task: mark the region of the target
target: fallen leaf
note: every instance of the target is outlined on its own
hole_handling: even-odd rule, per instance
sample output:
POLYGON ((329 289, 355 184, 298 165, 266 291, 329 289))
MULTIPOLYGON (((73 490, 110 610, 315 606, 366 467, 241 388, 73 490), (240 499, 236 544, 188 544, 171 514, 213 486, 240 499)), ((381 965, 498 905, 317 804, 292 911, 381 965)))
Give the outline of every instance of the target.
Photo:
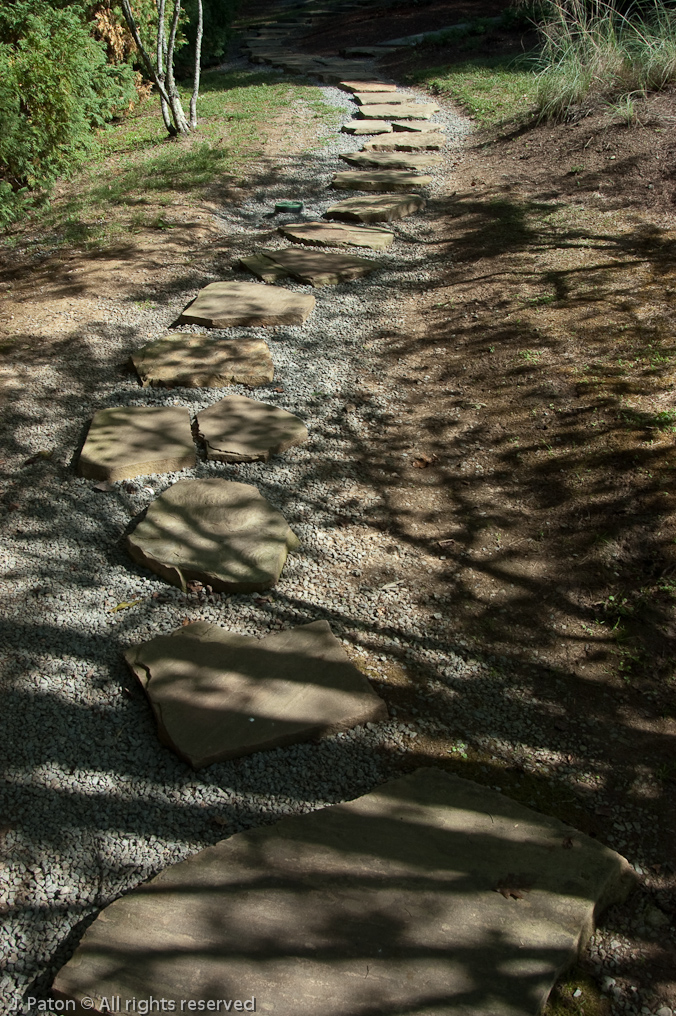
POLYGON ((563 841, 562 845, 564 849, 572 849, 574 846, 574 840, 570 837, 566 837, 563 841))
POLYGON ((93 669, 89 669, 86 673, 85 675, 85 679, 89 679, 93 677, 95 673, 93 669))
POLYGON ((20 507, 19 503, 11 502, 8 505, 8 510, 13 511, 18 510, 20 507))
POLYGON ((506 899, 523 899, 533 886, 533 881, 530 877, 516 874, 508 874, 505 878, 501 879, 496 886, 494 891, 500 893, 506 899))
POLYGON ((438 458, 436 454, 430 456, 422 455, 416 458, 414 458, 412 463, 415 468, 425 468, 437 462, 438 458))
POLYGON ((48 450, 44 449, 39 451, 27 459, 23 464, 25 466, 37 463, 37 462, 51 459, 54 453, 54 449, 48 450))
POLYGON ((275 392, 280 393, 284 393, 285 391, 286 390, 282 387, 276 387, 274 390, 275 392))
POLYGON ((110 612, 114 613, 121 610, 129 608, 141 602, 141 598, 130 601, 123 601, 117 604, 110 612))
POLYGON ((113 484, 107 481, 102 481, 94 484, 93 489, 99 492, 109 492, 115 489, 113 484))
POLYGON ((444 547, 450 546, 455 544, 455 539, 448 539, 438 540, 438 546, 443 548, 444 547))
POLYGON ((185 626, 190 624, 191 622, 189 618, 187 617, 185 617, 182 622, 182 626, 185 626))
POLYGON ((188 591, 196 593, 199 592, 204 588, 203 583, 197 580, 191 580, 186 583, 188 591))

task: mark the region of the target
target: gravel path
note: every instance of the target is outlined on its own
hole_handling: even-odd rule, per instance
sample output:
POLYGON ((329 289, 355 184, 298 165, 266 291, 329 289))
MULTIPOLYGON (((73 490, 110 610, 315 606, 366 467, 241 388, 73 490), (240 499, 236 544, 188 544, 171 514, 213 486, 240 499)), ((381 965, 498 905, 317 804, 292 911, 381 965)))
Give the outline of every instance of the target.
MULTIPOLYGON (((74 356, 24 373, 22 392, 3 421, 6 437, 2 606, 4 619, 0 635, 3 701, 0 735, 9 762, 0 791, 0 828, 5 856, 0 905, 6 909, 0 939, 5 964, 0 973, 0 1005, 24 1012, 27 995, 46 998, 53 977, 99 909, 165 867, 236 831, 359 796, 398 771, 419 737, 444 737, 461 754, 466 742, 500 757, 523 757, 525 771, 551 771, 573 788, 579 776, 539 728, 530 679, 499 660, 474 659, 457 641, 450 647, 434 634, 439 607, 419 605, 416 585, 444 564, 437 556, 398 542, 376 528, 379 495, 358 464, 369 454, 369 435, 398 410, 398 391, 380 384, 379 350, 402 321, 396 301, 434 280, 437 264, 425 241, 437 198, 451 184, 436 173, 425 212, 392 225, 398 238, 385 254, 358 250, 383 265, 370 279, 316 291, 317 309, 303 328, 224 329, 224 337, 255 334, 270 342, 276 373, 275 383, 254 395, 300 415, 310 428, 310 441, 265 464, 230 466, 200 461, 194 470, 139 478, 104 494, 73 474, 74 457, 93 411, 109 405, 186 405, 193 414, 230 393, 247 390, 141 390, 132 374, 121 379, 119 365, 133 349, 164 333, 199 287, 220 276, 205 274, 158 296, 159 307, 151 310, 130 301, 101 300, 101 320, 83 330, 74 356), (362 657, 381 690, 397 667, 415 666, 426 674, 415 722, 388 721, 310 744, 267 752, 194 773, 158 742, 149 708, 122 663, 123 648, 179 626, 185 618, 204 618, 250 636, 325 617, 356 659, 362 657), (300 551, 290 556, 278 586, 266 595, 184 595, 134 565, 123 550, 123 535, 133 518, 178 478, 216 475, 252 483, 283 513, 301 541, 300 551), (53 448, 54 455, 23 465, 29 457, 53 448), (369 373, 369 396, 358 378, 369 373), (136 600, 136 605, 113 612, 117 604, 136 600)), ((326 188, 334 171, 347 167, 335 156, 361 147, 360 139, 326 130, 317 151, 262 167, 253 194, 243 206, 222 208, 223 231, 235 240, 232 256, 254 253, 262 231, 285 217, 267 218, 277 198, 303 197, 307 221, 318 217, 341 196, 326 188)), ((592 952, 600 979, 612 977, 613 951, 621 953, 621 939, 597 936, 592 952)), ((469 123, 447 109, 433 119, 444 124, 449 148, 461 145, 469 123)), ((652 1011, 611 983, 605 984, 618 1012, 652 1011)), ((352 116, 354 105, 344 92, 324 86, 325 99, 352 116)), ((631 831, 620 824, 613 847, 626 850, 631 831)), ((265 245, 287 246, 280 236, 265 245)))

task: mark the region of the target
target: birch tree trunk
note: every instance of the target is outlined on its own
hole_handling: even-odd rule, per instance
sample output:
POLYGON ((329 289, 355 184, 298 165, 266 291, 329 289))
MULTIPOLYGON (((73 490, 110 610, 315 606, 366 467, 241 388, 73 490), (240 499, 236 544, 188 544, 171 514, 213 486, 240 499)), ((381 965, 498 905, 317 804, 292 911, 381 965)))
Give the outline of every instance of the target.
MULTIPOLYGON (((156 4, 158 17, 157 36, 156 59, 157 76, 159 80, 164 87, 165 81, 166 53, 165 16, 165 0, 156 0, 156 4)), ((167 102, 164 97, 160 94, 160 100, 161 110, 165 126, 170 133, 172 132, 172 126, 169 107, 167 102)))
POLYGON ((169 103, 176 128, 182 134, 187 134, 190 130, 181 102, 174 76, 173 65, 174 50, 181 10, 181 0, 174 0, 174 9, 167 47, 166 66, 166 81, 169 103))
POLYGON ((203 0, 198 0, 198 16, 197 31, 195 45, 194 82, 193 90, 190 102, 190 128, 194 130, 197 126, 197 102, 199 93, 201 66, 201 52, 203 32, 203 0))

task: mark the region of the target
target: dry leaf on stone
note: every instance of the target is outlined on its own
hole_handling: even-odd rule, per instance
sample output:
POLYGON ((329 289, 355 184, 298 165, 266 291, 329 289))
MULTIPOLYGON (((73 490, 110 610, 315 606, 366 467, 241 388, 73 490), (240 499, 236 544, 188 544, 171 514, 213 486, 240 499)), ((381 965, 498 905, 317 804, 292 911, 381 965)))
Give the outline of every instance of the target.
POLYGON ((514 898, 515 900, 524 899, 526 894, 532 889, 533 883, 533 879, 525 875, 513 874, 508 874, 504 878, 500 879, 494 890, 499 893, 506 899, 514 898))
POLYGON ((48 460, 52 458, 54 450, 48 450, 44 449, 39 451, 27 459, 23 464, 25 466, 31 465, 41 461, 48 460))

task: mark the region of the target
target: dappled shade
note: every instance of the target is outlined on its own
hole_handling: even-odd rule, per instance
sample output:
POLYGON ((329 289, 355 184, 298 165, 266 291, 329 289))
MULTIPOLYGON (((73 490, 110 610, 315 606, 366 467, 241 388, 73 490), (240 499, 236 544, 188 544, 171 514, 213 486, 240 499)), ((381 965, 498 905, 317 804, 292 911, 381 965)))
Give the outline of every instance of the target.
POLYGON ((281 408, 239 395, 226 397, 198 414, 197 423, 199 436, 205 443, 207 458, 226 462, 267 461, 271 454, 278 454, 292 446, 304 443, 308 438, 308 429, 298 417, 281 408))
POLYGON ((216 339, 209 335, 184 333, 172 333, 148 344, 132 354, 132 361, 144 387, 222 387, 238 384, 261 386, 273 381, 274 369, 269 348, 263 339, 243 338, 231 340, 216 339))
POLYGON ((157 721, 160 739, 193 767, 200 768, 215 762, 310 739, 322 734, 339 732, 369 721, 388 718, 385 703, 373 692, 366 678, 350 661, 326 621, 319 621, 256 640, 201 620, 126 651, 125 658, 149 697, 157 721))
POLYGON ((100 410, 94 415, 78 464, 78 473, 86 478, 113 481, 117 481, 150 474, 177 470, 194 466, 196 459, 188 409, 179 407, 149 407, 127 406, 100 410))
POLYGON ((594 911, 625 896, 631 884, 628 864, 621 856, 554 819, 543 816, 485 787, 435 770, 421 769, 350 803, 283 820, 275 826, 239 834, 193 856, 106 908, 86 933, 72 960, 59 972, 54 987, 64 997, 164 997, 170 1000, 256 998, 257 1011, 293 1016, 437 1014, 441 1016, 536 1016, 559 973, 573 961, 593 928, 594 911))
POLYGON ((297 293, 281 288, 246 282, 215 282, 204 287, 179 318, 178 324, 195 324, 207 327, 223 328, 234 326, 250 326, 299 325, 304 323, 314 308, 316 299, 310 294, 297 293))

